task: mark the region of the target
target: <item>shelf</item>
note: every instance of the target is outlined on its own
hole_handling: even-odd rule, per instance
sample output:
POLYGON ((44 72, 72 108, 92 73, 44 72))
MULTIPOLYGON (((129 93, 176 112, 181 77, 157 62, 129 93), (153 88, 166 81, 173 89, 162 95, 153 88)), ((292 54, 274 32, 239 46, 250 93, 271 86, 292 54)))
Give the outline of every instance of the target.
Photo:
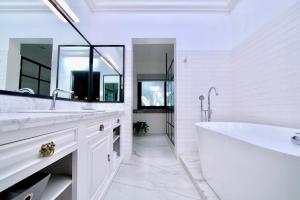
POLYGON ((113 140, 113 143, 119 139, 120 137, 120 135, 116 136, 115 136, 113 140))
POLYGON ((137 114, 150 113, 166 113, 166 109, 135 109, 134 108, 133 113, 137 114))
POLYGON ((41 199, 42 200, 54 200, 61 194, 72 184, 72 180, 71 177, 66 176, 52 175, 51 175, 50 179, 46 188, 41 199))

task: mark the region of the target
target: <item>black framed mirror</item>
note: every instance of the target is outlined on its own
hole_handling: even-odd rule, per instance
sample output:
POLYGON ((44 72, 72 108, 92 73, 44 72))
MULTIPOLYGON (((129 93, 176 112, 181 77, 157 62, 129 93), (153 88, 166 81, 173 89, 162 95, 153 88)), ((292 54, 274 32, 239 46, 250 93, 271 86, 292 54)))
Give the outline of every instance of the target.
POLYGON ((60 98, 67 98, 75 100, 80 100, 92 102, 107 102, 111 103, 118 102, 124 102, 124 79, 125 57, 125 45, 119 45, 60 45, 59 50, 57 81, 57 88, 74 91, 74 95, 61 94, 60 98))
MULTIPOLYGON (((61 46, 86 47, 87 52, 81 52, 77 51, 77 53, 87 53, 83 58, 75 60, 70 58, 68 62, 75 66, 86 62, 89 69, 81 72, 78 70, 73 70, 71 74, 72 81, 68 83, 75 92, 75 96, 61 95, 58 99, 95 102, 123 102, 124 96, 124 79, 123 74, 124 68, 124 46, 120 45, 92 45, 80 31, 77 25, 81 23, 76 23, 71 19, 66 16, 63 12, 59 11, 58 17, 45 5, 39 11, 25 10, 28 8, 12 10, 6 10, 0 9, 0 25, 5 28, 0 31, 0 94, 40 98, 51 98, 52 91, 61 85, 59 85, 58 75, 63 76, 58 66, 62 63, 59 62, 60 53, 71 53, 60 49, 61 46), (103 90, 103 78, 108 72, 111 74, 118 74, 120 78, 117 98, 112 98, 109 100, 105 96, 105 90, 103 90), (97 62, 111 67, 111 69, 102 71, 97 68, 97 62), (120 60, 115 53, 120 51, 123 56, 120 60), (94 75, 91 74, 94 68, 94 75), (121 59, 122 64, 118 64, 121 59), (116 67, 119 67, 120 73, 116 67), (117 50, 120 46, 121 50, 117 50), (91 59, 91 56, 96 57, 91 59), (10 23, 7 23, 8 19, 10 23)), ((18 2, 14 2, 14 6, 18 7, 18 2)), ((66 82, 62 86, 66 87, 66 82)))

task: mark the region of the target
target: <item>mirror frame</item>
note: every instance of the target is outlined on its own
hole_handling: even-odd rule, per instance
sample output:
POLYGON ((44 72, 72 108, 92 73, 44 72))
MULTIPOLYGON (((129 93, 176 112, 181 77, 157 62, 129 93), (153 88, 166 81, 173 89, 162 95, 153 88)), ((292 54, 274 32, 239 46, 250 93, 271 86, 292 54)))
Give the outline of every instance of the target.
POLYGON ((125 87, 125 45, 58 45, 58 50, 57 69, 56 84, 56 88, 58 88, 59 74, 60 48, 63 47, 88 47, 90 48, 89 59, 89 68, 88 87, 88 100, 75 100, 71 99, 63 98, 60 97, 59 99, 69 100, 77 102, 77 101, 95 103, 124 103, 125 87), (95 47, 121 47, 123 52, 123 61, 122 59, 123 65, 123 70, 121 75, 123 79, 124 80, 120 81, 121 87, 119 88, 123 88, 120 91, 120 100, 118 101, 93 101, 91 97, 92 97, 93 87, 93 82, 92 78, 93 70, 93 56, 95 47))

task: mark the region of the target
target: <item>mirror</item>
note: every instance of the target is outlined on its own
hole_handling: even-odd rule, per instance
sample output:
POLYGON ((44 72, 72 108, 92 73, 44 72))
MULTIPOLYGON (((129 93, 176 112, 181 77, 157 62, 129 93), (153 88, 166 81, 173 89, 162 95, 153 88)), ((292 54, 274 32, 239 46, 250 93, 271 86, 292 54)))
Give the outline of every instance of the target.
POLYGON ((97 45, 89 46, 79 45, 75 46, 71 45, 63 45, 59 47, 59 60, 58 81, 57 86, 62 89, 74 91, 74 95, 71 96, 67 94, 60 94, 60 97, 76 100, 86 100, 92 102, 123 102, 124 90, 123 86, 124 82, 123 74, 124 68, 124 57, 125 47, 122 45, 97 45))
POLYGON ((1 29, 0 34, 0 94, 5 94, 36 97, 50 98, 53 90, 57 88, 65 89, 74 91, 74 95, 64 94, 59 94, 58 97, 69 100, 97 102, 123 102, 124 96, 124 79, 123 75, 124 67, 124 57, 125 47, 122 45, 91 45, 70 20, 68 17, 63 18, 63 16, 58 17, 41 1, 35 1, 32 6, 26 6, 18 1, 12 1, 10 6, 4 6, 0 4, 0 25, 5 28, 1 29), (36 4, 38 8, 33 8, 36 4))
POLYGON ((88 42, 82 37, 78 33, 70 24, 62 21, 41 1, 36 3, 32 3, 32 6, 24 6, 24 3, 17 1, 12 1, 11 6, 1 7, 0 12, 0 24, 1 28, 0 35, 0 93, 5 94, 21 95, 39 97, 49 97, 52 91, 56 88, 58 51, 58 45, 88 45, 88 42), (33 9, 33 5, 38 5, 38 9, 33 9))

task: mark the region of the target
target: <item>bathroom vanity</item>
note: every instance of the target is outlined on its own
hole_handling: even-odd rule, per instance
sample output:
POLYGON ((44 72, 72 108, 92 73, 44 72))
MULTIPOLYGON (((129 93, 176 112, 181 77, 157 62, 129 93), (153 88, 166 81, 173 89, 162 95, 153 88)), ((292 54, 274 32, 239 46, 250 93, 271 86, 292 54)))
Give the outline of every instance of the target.
POLYGON ((122 111, 94 111, 70 111, 61 112, 57 111, 49 112, 38 111, 34 112, 27 111, 20 113, 0 113, 0 193, 4 191, 22 180, 29 177, 38 172, 48 173, 52 175, 42 195, 42 200, 61 199, 68 200, 101 199, 118 169, 122 159, 121 145, 122 135, 122 111))

